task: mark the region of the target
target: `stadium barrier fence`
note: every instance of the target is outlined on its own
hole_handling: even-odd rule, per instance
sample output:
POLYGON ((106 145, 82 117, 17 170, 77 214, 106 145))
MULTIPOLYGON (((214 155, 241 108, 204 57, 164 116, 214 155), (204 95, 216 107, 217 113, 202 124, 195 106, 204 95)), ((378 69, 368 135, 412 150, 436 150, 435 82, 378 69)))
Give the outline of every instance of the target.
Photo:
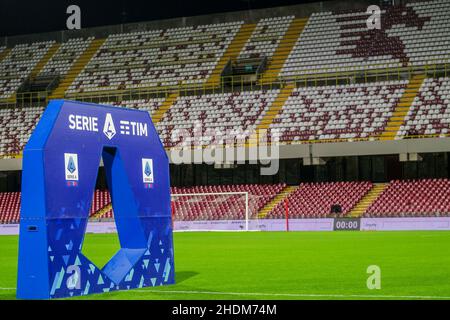
MULTIPOLYGON (((315 219, 289 219, 289 231, 331 231, 344 230, 377 231, 384 231, 443 230, 450 230, 450 217, 403 217, 399 218, 360 218, 359 228, 342 228, 336 229, 335 223, 338 219, 333 218, 315 219)), ((174 232, 193 231, 242 231, 245 226, 245 220, 206 220, 202 221, 174 221, 174 232)), ((249 231, 278 231, 282 232, 286 231, 286 223, 285 219, 258 219, 260 220, 249 221, 249 231)), ((107 222, 89 222, 87 228, 87 233, 94 233, 98 234, 109 233, 116 233, 117 229, 114 220, 107 222)), ((19 235, 19 224, 0 224, 0 235, 19 235)))
MULTIPOLYGON (((80 101, 100 103, 103 102, 115 102, 125 100, 141 99, 149 97, 166 97, 175 91, 181 95, 198 95, 224 93, 240 90, 266 90, 277 89, 284 86, 288 83, 295 83, 299 86, 333 85, 372 82, 392 80, 402 80, 409 79, 415 74, 425 74, 429 77, 445 77, 450 76, 450 63, 438 63, 419 66, 395 67, 383 67, 380 65, 371 65, 365 70, 354 70, 350 69, 345 71, 299 75, 293 76, 279 76, 274 80, 266 80, 262 77, 255 81, 246 82, 241 76, 226 76, 220 77, 218 81, 214 81, 197 85, 189 84, 182 84, 171 86, 164 86, 150 87, 116 90, 100 90, 89 92, 68 94, 63 98, 80 101)), ((11 98, 1 101, 0 99, 0 105, 15 105, 24 106, 32 104, 38 101, 47 104, 51 91, 41 91, 39 92, 27 92, 16 94, 15 101, 11 102, 11 98)))

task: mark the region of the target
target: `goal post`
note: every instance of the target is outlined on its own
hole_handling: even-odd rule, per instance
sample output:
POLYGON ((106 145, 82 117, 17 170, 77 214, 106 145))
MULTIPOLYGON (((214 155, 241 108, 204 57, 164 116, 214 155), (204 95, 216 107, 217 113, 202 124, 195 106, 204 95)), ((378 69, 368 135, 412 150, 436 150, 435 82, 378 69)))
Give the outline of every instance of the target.
POLYGON ((249 194, 249 192, 205 192, 201 193, 171 193, 172 217, 175 231, 247 231, 251 230, 250 221, 258 218, 258 211, 257 200, 258 196, 249 194))

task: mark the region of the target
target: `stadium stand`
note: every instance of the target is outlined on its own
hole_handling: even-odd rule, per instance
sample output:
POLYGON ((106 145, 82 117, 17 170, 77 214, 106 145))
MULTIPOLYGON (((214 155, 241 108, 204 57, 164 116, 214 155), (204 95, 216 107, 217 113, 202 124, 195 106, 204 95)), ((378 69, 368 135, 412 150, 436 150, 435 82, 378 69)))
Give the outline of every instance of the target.
POLYGON ((392 114, 385 127, 384 132, 380 136, 380 140, 390 140, 399 139, 399 131, 404 122, 406 116, 410 108, 413 101, 417 95, 423 82, 425 78, 425 74, 416 74, 411 77, 402 95, 399 99, 392 114))
POLYGON ((19 154, 22 150, 28 140, 44 109, 44 107, 31 107, 25 108, 15 107, 13 108, 0 108, 0 154, 2 155, 19 154))
POLYGON ((198 96, 182 96, 178 98, 174 104, 164 115, 161 121, 156 125, 164 145, 168 147, 193 145, 198 146, 203 146, 212 143, 219 143, 219 139, 223 139, 228 130, 238 130, 242 135, 247 137, 256 130, 256 125, 268 110, 271 104, 276 98, 279 91, 275 89, 266 91, 246 91, 221 94, 210 94, 198 96), (189 132, 190 136, 183 139, 181 130, 189 132), (195 130, 201 130, 202 136, 195 136, 195 130), (213 136, 214 130, 221 131, 221 135, 213 136))
POLYGON ((30 44, 22 44, 16 45, 0 63, 0 99, 6 99, 14 95, 17 90, 26 78, 30 76, 34 69, 38 64, 47 52, 55 43, 55 41, 47 41, 45 42, 37 42, 30 44))
POLYGON ((382 83, 361 84, 318 87, 295 88, 281 111, 269 128, 281 130, 281 142, 295 141, 333 139, 365 138, 378 136, 383 130, 405 88, 407 81, 391 81, 382 83))
POLYGON ((113 219, 114 215, 113 216, 112 204, 108 204, 102 209, 98 211, 99 212, 92 217, 96 219, 101 219, 108 220, 113 219))
POLYGON ((10 50, 5 46, 0 46, 0 62, 9 54, 10 50))
MULTIPOLYGON (((67 72, 62 78, 57 88, 49 95, 48 99, 59 99, 64 98, 68 89, 92 58, 98 51, 101 45, 104 43, 105 39, 102 38, 89 41, 89 37, 85 42, 89 42, 89 45, 85 49, 72 63, 70 68, 67 72)), ((78 55, 78 52, 75 54, 78 55)))
POLYGON ((80 38, 76 38, 70 39, 66 42, 61 45, 56 53, 52 56, 50 60, 44 67, 40 73, 47 73, 56 74, 62 77, 66 75, 74 63, 79 57, 87 48, 90 44, 94 37, 90 37, 86 39, 80 38))
MULTIPOLYGON (((198 197, 192 196, 184 196, 176 197, 172 203, 175 220, 212 220, 235 219, 245 219, 245 203, 242 195, 231 195, 220 194, 198 197)), ((179 188, 175 187, 171 188, 172 194, 208 193, 239 192, 248 192, 249 196, 249 216, 255 218, 260 210, 287 186, 285 184, 263 185, 254 184, 256 185, 230 185, 204 186, 179 188)))
POLYGON ((352 209, 348 214, 349 217, 362 217, 369 207, 379 196, 385 189, 388 184, 386 183, 375 183, 373 186, 356 205, 352 209))
MULTIPOLYGON (((175 220, 213 220, 236 219, 245 219, 245 200, 243 195, 233 195, 217 194, 215 195, 199 196, 189 195, 176 197, 172 203, 175 220)), ((179 195, 183 194, 202 193, 246 192, 249 194, 249 213, 253 218, 257 216, 258 212, 279 193, 287 186, 284 184, 263 185, 255 184, 253 185, 227 185, 207 186, 185 187, 171 187, 171 193, 179 195)), ((94 217, 98 219, 113 219, 113 209, 107 205, 100 215, 94 217)))
MULTIPOLYGON (((257 129, 279 130, 281 144, 309 141, 375 139, 386 133, 385 130, 390 128, 399 139, 409 135, 447 135, 450 121, 448 92, 450 87, 448 78, 428 78, 420 90, 411 107, 402 107, 404 115, 399 115, 399 105, 408 85, 408 80, 330 86, 300 87, 287 86, 283 89, 241 91, 219 94, 208 94, 192 96, 181 96, 175 95, 172 99, 163 97, 126 100, 104 103, 149 111, 153 117, 165 147, 199 145, 205 146, 219 141, 211 140, 209 136, 197 137, 188 137, 182 141, 177 138, 177 130, 186 130, 192 135, 196 126, 201 127, 203 133, 213 130, 219 130, 224 134, 229 130, 235 130, 247 137, 257 129), (400 122, 391 128, 389 122, 391 118, 401 118, 400 122)), ((4 137, 0 150, 0 155, 19 154, 43 111, 43 107, 0 108, 0 122, 10 124, 0 129, 0 136, 4 137)))
POLYGON ((418 94, 415 98, 404 120, 406 122, 400 128, 398 135, 399 137, 411 135, 411 136, 418 135, 442 135, 444 136, 449 133, 450 113, 450 77, 436 79, 429 78, 425 80, 418 94))
POLYGON ((13 223, 19 221, 20 211, 20 198, 21 192, 6 192, 4 193, 0 193, 0 224, 13 223))
POLYGON ((276 49, 272 56, 269 60, 267 68, 265 72, 260 79, 260 84, 269 84, 277 80, 287 58, 295 45, 298 41, 301 36, 305 26, 307 24, 308 18, 299 18, 292 21, 284 36, 280 40, 279 44, 276 49))
POLYGON ((147 87, 174 86, 185 84, 193 85, 205 82, 243 22, 226 23, 160 30, 110 35, 83 71, 69 88, 68 94, 106 91, 147 87))
POLYGON ((285 34, 295 16, 286 16, 284 17, 278 17, 262 19, 258 22, 254 31, 239 55, 239 58, 247 58, 272 57, 281 40, 285 34))
POLYGON ((106 206, 111 203, 111 198, 109 192, 106 190, 95 190, 92 205, 90 211, 90 217, 92 217, 100 210, 106 206))
MULTIPOLYGON (((415 94, 424 76, 418 80, 397 80, 325 86, 297 87, 291 83, 281 89, 259 90, 243 88, 233 93, 204 93, 200 95, 181 95, 175 91, 152 96, 123 98, 116 96, 118 90, 162 89, 168 87, 194 88, 220 75, 225 62, 234 57, 266 57, 270 58, 267 73, 261 77, 265 81, 275 81, 274 70, 282 68, 281 75, 283 79, 298 75, 356 70, 369 71, 379 67, 417 66, 448 62, 450 40, 446 15, 450 9, 450 3, 443 1, 409 3, 403 6, 386 7, 382 30, 367 30, 364 26, 367 13, 359 11, 327 12, 314 13, 307 19, 284 16, 260 19, 257 24, 245 24, 241 21, 108 35, 107 39, 75 38, 61 44, 58 50, 45 62, 44 57, 54 45, 54 41, 16 45, 0 62, 0 99, 11 98, 24 80, 34 72, 59 74, 63 82, 50 97, 61 98, 65 93, 69 96, 109 93, 115 98, 107 104, 127 106, 150 111, 166 147, 178 145, 177 141, 169 141, 175 129, 186 129, 192 132, 195 123, 201 123, 204 130, 211 128, 231 129, 250 132, 256 129, 281 129, 281 143, 326 141, 336 139, 398 139, 413 135, 446 135, 448 131, 447 114, 444 110, 448 104, 448 78, 429 78, 416 98, 415 94), (289 88, 294 88, 288 99, 271 105, 279 96, 285 96, 289 88), (373 49, 368 43, 373 40, 382 44, 373 49), (216 114, 214 109, 223 105, 227 107, 216 114), (243 98, 225 102, 230 96, 243 98), (220 116, 225 120, 213 125, 220 116), (260 95, 259 101, 254 101, 253 95, 260 95), (418 107, 427 105, 428 110, 418 107)), ((1 156, 21 152, 22 143, 0 147, 1 156)), ((11 131, 6 139, 22 142, 24 133, 11 131)), ((185 145, 207 145, 209 139, 205 136, 202 141, 186 141, 185 145)), ((9 49, 1 48, 0 55, 9 49)))
MULTIPOLYGON (((0 223, 17 223, 20 218, 20 206, 21 192, 6 192, 4 193, 0 193, 0 223)), ((97 190, 94 192, 92 204, 90 211, 90 217, 92 217, 100 210, 112 202, 108 191, 104 190, 97 190)))
MULTIPOLYGON (((331 211, 332 205, 340 205, 342 210, 341 216, 346 216, 351 210, 364 196, 374 185, 370 182, 335 182, 331 183, 309 183, 301 184, 294 192, 290 193, 285 200, 288 204, 289 218, 322 218, 332 216, 331 211)), ((286 213, 284 200, 282 201, 270 212, 267 214, 266 218, 281 219, 285 218, 286 213)))
POLYGON ((363 215, 367 217, 416 217, 439 216, 450 216, 450 180, 446 179, 422 179, 420 180, 396 180, 392 181, 371 206, 367 210, 363 215))
POLYGON ((296 77, 306 74, 326 74, 330 73, 425 65, 430 64, 448 63, 450 37, 448 16, 450 8, 450 3, 446 1, 426 1, 428 2, 409 3, 404 6, 390 6, 382 11, 383 16, 381 28, 369 30, 366 26, 366 21, 370 14, 361 11, 327 12, 313 13, 310 18, 301 36, 291 52, 281 72, 283 78, 296 77))
MULTIPOLYGON (((183 187, 171 187, 171 193, 179 196, 174 198, 172 203, 175 220, 183 221, 192 220, 216 220, 245 219, 245 203, 243 195, 226 195, 225 192, 249 192, 249 214, 251 219, 259 218, 280 219, 285 219, 286 213, 286 201, 288 205, 289 217, 293 219, 312 218, 324 218, 334 216, 331 212, 331 207, 336 204, 341 206, 342 212, 337 216, 390 217, 415 217, 450 216, 450 179, 421 179, 419 180, 394 180, 387 184, 374 184, 370 182, 348 182, 304 183, 299 186, 287 186, 283 183, 272 184, 226 185, 183 187), (197 196, 181 194, 214 193, 216 194, 197 196)), ((0 223, 15 223, 19 221, 20 207, 20 192, 6 192, 0 194, 0 223)), ((107 190, 96 190, 93 197, 93 201, 90 212, 90 218, 99 219, 113 219, 113 213, 111 203, 111 198, 107 190)))

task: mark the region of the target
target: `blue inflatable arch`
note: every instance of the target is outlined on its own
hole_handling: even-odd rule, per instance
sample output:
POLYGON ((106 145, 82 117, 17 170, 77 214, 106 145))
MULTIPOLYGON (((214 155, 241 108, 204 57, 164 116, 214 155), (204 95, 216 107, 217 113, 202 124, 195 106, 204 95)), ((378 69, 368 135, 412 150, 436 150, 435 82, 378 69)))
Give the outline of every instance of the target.
POLYGON ((169 161, 148 113, 149 112, 62 100, 53 100, 47 107, 23 152, 22 200, 19 245, 17 298, 42 299, 76 296, 174 283, 174 259, 170 202, 169 161), (121 248, 102 269, 97 266, 81 253, 99 166, 103 158, 121 248))

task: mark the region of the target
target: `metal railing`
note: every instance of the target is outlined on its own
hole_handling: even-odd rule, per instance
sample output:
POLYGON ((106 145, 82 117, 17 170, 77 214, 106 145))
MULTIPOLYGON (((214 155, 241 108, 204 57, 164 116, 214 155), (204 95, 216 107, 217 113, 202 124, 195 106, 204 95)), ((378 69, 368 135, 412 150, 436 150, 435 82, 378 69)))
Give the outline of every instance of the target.
MULTIPOLYGON (((373 64, 371 70, 347 70, 331 73, 320 73, 291 76, 280 76, 276 75, 270 76, 270 69, 256 80, 249 83, 240 76, 223 76, 214 81, 206 81, 200 84, 184 83, 172 86, 149 87, 125 89, 103 90, 99 87, 97 91, 87 92, 67 93, 65 99, 92 102, 119 102, 123 100, 130 100, 151 97, 165 97, 174 92, 184 95, 197 95, 223 93, 234 91, 255 90, 266 90, 277 89, 284 86, 288 83, 295 83, 299 86, 339 85, 346 84, 410 79, 415 74, 424 74, 429 77, 450 77, 450 63, 442 63, 419 66, 395 67, 378 67, 373 64)), ((19 105, 29 105, 37 102, 48 103, 49 91, 22 93, 16 95, 15 102, 19 105)), ((13 102, 6 100, 0 100, 0 104, 12 104, 13 102)))
POLYGON ((72 95, 68 95, 71 99, 84 101, 90 97, 96 98, 103 97, 110 97, 115 95, 128 97, 135 96, 139 97, 146 95, 162 95, 166 96, 172 92, 176 92, 186 95, 190 94, 195 95, 211 93, 223 93, 231 91, 241 90, 276 89, 285 85, 293 82, 301 86, 336 85, 343 84, 350 84, 356 82, 374 82, 390 80, 402 80, 409 79, 415 74, 423 73, 430 77, 445 77, 450 76, 450 63, 419 66, 414 66, 391 68, 386 67, 380 68, 375 67, 370 70, 355 70, 341 71, 333 73, 323 73, 289 76, 277 76, 275 80, 271 80, 269 76, 261 77, 256 81, 248 83, 240 76, 227 76, 221 77, 216 81, 209 81, 209 83, 195 84, 186 83, 174 86, 129 89, 123 90, 114 90, 102 92, 82 93, 77 93, 72 95))
MULTIPOLYGON (((350 143, 355 142, 367 142, 380 141, 417 139, 434 138, 446 138, 450 137, 450 134, 424 134, 420 135, 404 135, 396 137, 396 136, 385 138, 381 138, 381 136, 373 136, 362 138, 347 138, 325 139, 290 141, 279 141, 275 142, 267 141, 262 142, 257 140, 253 143, 251 137, 246 138, 244 142, 229 144, 197 145, 196 145, 165 147, 165 151, 175 150, 200 150, 210 148, 247 147, 270 146, 273 144, 278 145, 306 145, 324 143, 339 143, 346 142, 350 143)), ((0 159, 18 159, 22 158, 22 152, 18 153, 0 155, 0 159)))

